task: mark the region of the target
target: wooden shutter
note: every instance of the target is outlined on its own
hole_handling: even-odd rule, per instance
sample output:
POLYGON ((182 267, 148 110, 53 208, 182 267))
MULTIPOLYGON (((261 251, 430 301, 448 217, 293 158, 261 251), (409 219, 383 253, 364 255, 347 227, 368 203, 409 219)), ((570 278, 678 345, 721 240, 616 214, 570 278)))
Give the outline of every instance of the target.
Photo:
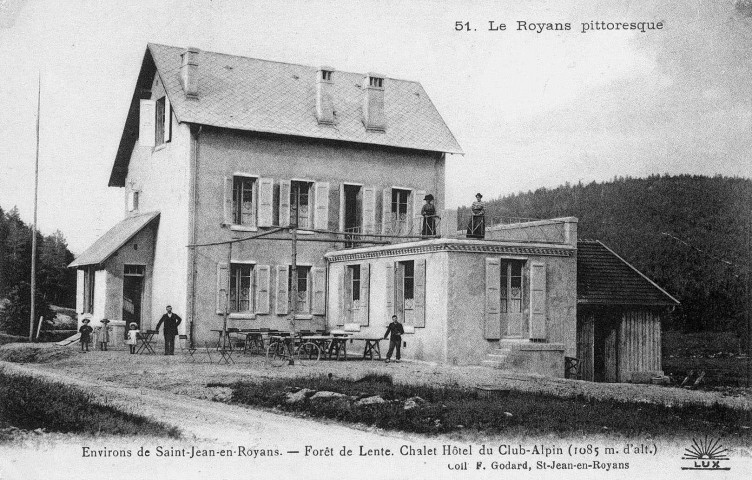
POLYGON ((259 188, 258 195, 258 227, 271 227, 273 223, 273 187, 274 181, 270 178, 258 178, 258 184, 259 188))
POLYGON ((142 146, 154 147, 156 133, 155 129, 156 113, 156 101, 152 100, 140 100, 140 108, 139 112, 140 116, 139 129, 139 145, 142 146))
POLYGON ((390 262, 385 265, 386 269, 386 313, 390 318, 394 311, 394 291, 395 269, 396 263, 390 262))
POLYGON ((426 287, 426 259, 416 259, 414 265, 414 309, 415 327, 425 327, 425 309, 426 287))
POLYGON ((422 217, 421 215, 422 205, 426 192, 422 190, 412 190, 413 200, 413 208, 411 223, 412 221, 412 233, 415 235, 420 235, 422 232, 422 217))
POLYGON ((343 326, 347 321, 348 311, 349 311, 347 295, 347 277, 346 273, 347 269, 344 264, 337 264, 337 270, 336 279, 339 290, 338 295, 338 309, 336 321, 336 326, 343 326))
POLYGON ((542 263, 534 263, 531 265, 530 278, 530 283, 531 287, 530 296, 531 305, 530 310, 530 339, 546 340, 546 265, 542 263))
POLYGON ((276 268, 277 272, 276 279, 277 283, 276 296, 276 315, 284 315, 288 313, 289 309, 289 295, 288 290, 289 270, 289 266, 285 265, 278 265, 276 268))
POLYGON ((387 234, 391 233, 391 212, 392 188, 384 188, 382 196, 382 223, 381 234, 387 234))
POLYGON ((326 311, 326 268, 322 267, 313 267, 311 270, 313 287, 312 312, 315 315, 324 315, 326 311))
POLYGON ((364 326, 369 326, 369 314, 370 306, 369 308, 370 282, 370 263, 365 263, 360 265, 360 319, 359 323, 364 326))
POLYGON ((255 268, 256 301, 256 314, 266 314, 270 313, 270 265, 260 265, 255 268))
POLYGON ((376 220, 376 187, 363 187, 363 203, 362 201, 363 209, 363 229, 364 233, 377 233, 376 220))
POLYGON ((353 277, 352 270, 350 266, 344 265, 344 296, 344 300, 343 304, 346 323, 351 323, 353 316, 353 300, 352 281, 353 277))
POLYGON ((314 227, 315 229, 328 230, 329 206, 329 182, 315 182, 315 204, 314 227))
POLYGON ((166 94, 165 97, 164 128, 164 139, 165 143, 170 142, 172 135, 172 109, 171 104, 166 94))
POLYGON ((345 194, 345 185, 340 183, 339 194, 339 215, 338 232, 344 232, 345 224, 345 213, 346 207, 345 203, 346 199, 345 194))
POLYGON ((76 269, 76 282, 77 286, 76 291, 76 312, 80 314, 84 313, 84 270, 80 269, 76 269))
POLYGON ((224 205, 223 215, 224 219, 223 224, 226 225, 231 225, 234 223, 233 200, 233 177, 231 176, 224 179, 224 185, 223 189, 224 193, 224 200, 223 207, 224 205))
POLYGON ((288 227, 290 224, 290 206, 291 184, 290 180, 280 180, 279 205, 279 226, 284 227, 288 227))
POLYGON ((225 305, 227 301, 228 277, 229 269, 227 263, 219 263, 217 266, 217 277, 216 300, 216 311, 219 315, 225 312, 225 305))
POLYGON ((484 317, 485 323, 484 334, 486 339, 499 339, 501 335, 500 320, 500 258, 486 258, 486 275, 485 298, 485 308, 484 317))

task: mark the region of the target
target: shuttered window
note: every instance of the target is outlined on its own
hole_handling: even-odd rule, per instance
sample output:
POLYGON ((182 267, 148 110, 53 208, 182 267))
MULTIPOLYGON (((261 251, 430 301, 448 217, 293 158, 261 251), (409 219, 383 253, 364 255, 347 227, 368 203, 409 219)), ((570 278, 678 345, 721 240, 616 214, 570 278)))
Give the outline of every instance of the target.
POLYGON ((311 196, 312 182, 292 181, 290 187, 290 216, 289 225, 295 225, 299 228, 304 229, 312 228, 312 213, 311 196))
POLYGON ((249 264, 231 264, 230 289, 230 312, 245 313, 254 311, 252 303, 253 299, 253 266, 249 264))
POLYGON ((311 267, 305 266, 298 266, 295 275, 291 270, 288 282, 288 291, 292 291, 292 282, 295 281, 297 286, 297 296, 295 300, 297 302, 296 307, 296 314, 307 314, 311 313, 311 267))
POLYGON ((157 146, 161 145, 165 143, 165 97, 161 97, 156 101, 155 136, 155 145, 157 146))
POLYGON ((233 188, 232 197, 233 201, 232 208, 233 214, 232 223, 236 225, 255 226, 255 179, 251 177, 233 176, 233 188))

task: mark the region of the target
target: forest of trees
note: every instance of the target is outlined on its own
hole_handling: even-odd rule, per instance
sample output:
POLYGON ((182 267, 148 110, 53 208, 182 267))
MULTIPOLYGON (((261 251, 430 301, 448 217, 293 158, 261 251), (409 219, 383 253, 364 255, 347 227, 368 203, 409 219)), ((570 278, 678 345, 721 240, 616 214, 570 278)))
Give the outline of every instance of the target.
MULTIPOLYGON (((30 286, 32 239, 30 226, 23 222, 16 207, 5 213, 0 206, 0 330, 15 334, 28 334, 30 307, 30 286)), ((50 319, 53 315, 48 306, 53 305, 69 307, 75 306, 76 284, 76 271, 66 267, 74 258, 73 254, 68 250, 66 241, 61 232, 57 231, 50 235, 45 236, 37 231, 37 300, 36 309, 37 315, 50 319)))
MULTIPOLYGON (((694 331, 708 330, 746 332, 746 275, 750 266, 748 231, 752 215, 752 180, 733 177, 680 176, 657 175, 646 178, 616 178, 609 182, 569 185, 509 195, 485 203, 488 224, 510 217, 519 217, 543 219, 567 216, 578 217, 579 239, 599 239, 682 302, 664 327, 694 331)), ((460 218, 467 217, 467 206, 460 209, 460 218)))

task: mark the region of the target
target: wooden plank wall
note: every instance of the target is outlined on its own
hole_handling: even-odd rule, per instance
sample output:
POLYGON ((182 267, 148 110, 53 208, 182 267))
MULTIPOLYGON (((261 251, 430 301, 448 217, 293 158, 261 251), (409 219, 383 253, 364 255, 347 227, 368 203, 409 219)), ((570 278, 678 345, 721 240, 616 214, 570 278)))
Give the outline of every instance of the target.
POLYGON ((618 370, 618 381, 623 382, 630 381, 632 371, 661 371, 661 335, 660 316, 648 309, 636 309, 623 311, 619 335, 618 370))
POLYGON ((591 312, 584 315, 578 315, 577 324, 577 358, 579 359, 578 374, 578 378, 583 380, 594 381, 594 324, 595 316, 591 312))

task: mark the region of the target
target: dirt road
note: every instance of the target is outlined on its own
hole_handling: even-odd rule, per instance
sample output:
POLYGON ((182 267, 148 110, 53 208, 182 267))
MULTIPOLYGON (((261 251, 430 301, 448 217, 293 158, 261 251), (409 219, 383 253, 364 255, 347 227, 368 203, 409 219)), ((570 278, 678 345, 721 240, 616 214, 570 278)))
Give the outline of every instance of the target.
MULTIPOLYGON (((125 472, 142 445, 151 451, 149 468, 167 474, 176 470, 182 472, 181 478, 220 478, 222 471, 230 472, 262 470, 278 468, 282 462, 289 474, 306 474, 312 462, 333 475, 349 473, 356 465, 340 459, 339 452, 344 445, 353 450, 358 469, 389 469, 383 456, 360 456, 360 446, 375 453, 405 445, 423 448, 427 445, 440 446, 440 440, 391 433, 387 434, 351 428, 199 399, 143 387, 128 387, 105 381, 88 381, 33 367, 2 362, 0 366, 7 371, 33 375, 43 378, 73 385, 95 396, 97 401, 153 418, 179 427, 186 437, 184 441, 141 439, 131 441, 115 438, 104 441, 83 436, 58 437, 36 446, 41 452, 24 445, 5 449, 0 462, 0 478, 16 478, 16 474, 29 478, 73 478, 60 475, 70 473, 82 478, 79 473, 89 471, 91 467, 110 469, 117 479, 121 467, 125 472), (131 457, 88 458, 83 456, 84 447, 90 447, 90 451, 131 450, 131 457), (191 457, 192 447, 207 453, 229 451, 233 456, 191 457), (186 456, 155 456, 159 445, 165 452, 178 451, 186 456), (55 455, 55 461, 47 463, 38 460, 55 455), (216 472, 219 476, 205 476, 209 472, 216 472), (272 456, 259 456, 262 450, 272 456)), ((391 478, 402 478, 397 470, 391 478)))

